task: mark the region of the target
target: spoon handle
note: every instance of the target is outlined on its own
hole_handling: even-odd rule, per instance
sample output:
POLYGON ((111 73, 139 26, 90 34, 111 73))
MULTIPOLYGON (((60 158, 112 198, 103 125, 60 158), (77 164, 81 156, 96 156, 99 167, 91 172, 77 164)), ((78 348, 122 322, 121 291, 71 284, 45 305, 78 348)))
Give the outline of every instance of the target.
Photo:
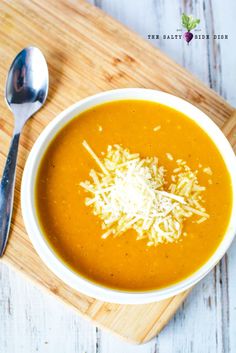
POLYGON ((0 258, 3 254, 7 243, 9 233, 12 213, 14 193, 15 181, 15 176, 17 156, 18 148, 20 133, 18 132, 14 134, 14 135, 11 141, 10 147, 5 166, 3 173, 2 179, 0 183, 0 258))

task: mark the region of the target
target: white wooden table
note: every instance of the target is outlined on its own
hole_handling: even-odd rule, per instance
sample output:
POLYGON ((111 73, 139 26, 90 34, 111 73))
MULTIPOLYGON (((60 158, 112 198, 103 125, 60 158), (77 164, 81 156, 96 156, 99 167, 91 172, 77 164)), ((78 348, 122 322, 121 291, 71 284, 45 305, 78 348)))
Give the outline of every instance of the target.
MULTIPOLYGON (((98 329, 59 302, 45 294, 14 272, 5 266, 0 265, 0 353, 135 353, 188 353, 225 353, 236 352, 236 242, 234 242, 228 253, 217 267, 202 281, 196 286, 182 307, 162 333, 151 342, 141 346, 135 346, 122 342, 113 336, 98 329)), ((157 40, 152 42, 176 61, 184 66, 208 85, 214 89, 233 105, 236 106, 236 31, 234 18, 236 13, 236 0, 188 0, 183 1, 163 0, 89 0, 107 12, 147 39, 148 33, 176 33, 176 29, 180 27, 180 16, 182 12, 192 13, 201 19, 199 34, 204 33, 229 34, 229 40, 194 40, 189 47, 182 41, 172 40, 157 40)))

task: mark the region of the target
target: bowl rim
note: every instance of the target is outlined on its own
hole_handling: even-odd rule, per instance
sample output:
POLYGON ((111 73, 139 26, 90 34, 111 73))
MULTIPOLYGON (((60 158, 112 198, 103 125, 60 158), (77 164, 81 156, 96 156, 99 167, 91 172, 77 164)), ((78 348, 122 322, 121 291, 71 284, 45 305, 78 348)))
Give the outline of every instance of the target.
POLYGON ((125 88, 112 90, 96 94, 83 99, 72 105, 55 117, 43 130, 30 151, 23 173, 21 191, 21 205, 23 218, 26 230, 35 249, 43 261, 51 271, 65 283, 76 290, 91 297, 104 301, 122 304, 143 304, 162 300, 176 295, 186 290, 191 287, 203 278, 216 265, 226 252, 234 238, 236 231, 236 221, 233 217, 236 212, 236 157, 232 148, 227 139, 219 128, 206 114, 190 103, 180 98, 165 92, 150 89, 140 88, 125 88), (34 194, 35 179, 39 165, 43 155, 53 138, 62 127, 79 114, 93 107, 107 102, 129 99, 149 101, 163 104, 183 113, 196 122, 208 135, 214 142, 225 162, 231 177, 232 187, 232 207, 229 225, 221 242, 210 258, 197 270, 188 277, 169 286, 155 290, 143 291, 125 291, 109 288, 85 278, 68 267, 52 249, 43 234, 38 222, 34 205, 35 201, 34 194))

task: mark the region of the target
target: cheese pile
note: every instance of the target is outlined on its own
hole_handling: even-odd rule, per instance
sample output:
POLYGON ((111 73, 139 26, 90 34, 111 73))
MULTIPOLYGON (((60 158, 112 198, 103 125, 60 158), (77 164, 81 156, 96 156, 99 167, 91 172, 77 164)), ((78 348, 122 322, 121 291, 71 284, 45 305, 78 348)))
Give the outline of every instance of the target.
POLYGON ((137 239, 147 238, 147 246, 156 245, 160 243, 172 242, 177 241, 183 233, 183 227, 184 221, 195 214, 198 216, 196 222, 199 223, 204 222, 209 216, 202 204, 202 192, 206 189, 198 184, 197 172, 192 172, 183 160, 177 160, 177 168, 174 169, 171 178, 172 182, 168 188, 165 179, 165 170, 163 166, 158 166, 158 157, 153 157, 141 158, 138 153, 133 153, 119 145, 108 146, 107 151, 102 160, 98 158, 86 141, 82 144, 97 163, 101 171, 96 171, 92 169, 90 172, 91 181, 80 182, 80 186, 90 193, 90 197, 86 197, 85 204, 92 207, 93 213, 99 217, 102 221, 102 227, 104 230, 103 239, 110 235, 117 236, 130 229, 134 229, 137 233, 137 239))

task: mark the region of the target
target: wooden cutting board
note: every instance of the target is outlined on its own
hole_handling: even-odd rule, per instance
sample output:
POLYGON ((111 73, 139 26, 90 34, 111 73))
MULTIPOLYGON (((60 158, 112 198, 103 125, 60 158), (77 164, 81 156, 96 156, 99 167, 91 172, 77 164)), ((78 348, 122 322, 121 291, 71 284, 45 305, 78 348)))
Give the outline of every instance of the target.
POLYGON ((17 52, 29 45, 38 46, 46 56, 50 73, 50 89, 47 104, 36 116, 27 123, 22 136, 18 162, 14 211, 9 244, 2 261, 11 265, 57 298, 62 300, 99 326, 106 328, 122 337, 137 343, 147 342, 162 329, 176 311, 188 293, 183 293, 173 298, 156 303, 144 305, 118 305, 105 303, 83 295, 68 287, 51 273, 42 262, 34 250, 24 228, 20 206, 20 187, 23 168, 30 149, 43 128, 60 112, 68 106, 84 97, 112 88, 131 87, 142 87, 156 89, 172 93, 191 102, 205 112, 223 129, 235 148, 236 144, 236 115, 233 116, 234 109, 215 93, 159 51, 96 8, 81 0, 76 1, 46 0, 18 0, 13 1, 1 0, 0 5, 0 159, 1 168, 3 168, 13 128, 12 116, 5 104, 3 95, 6 75, 8 69, 17 52))

